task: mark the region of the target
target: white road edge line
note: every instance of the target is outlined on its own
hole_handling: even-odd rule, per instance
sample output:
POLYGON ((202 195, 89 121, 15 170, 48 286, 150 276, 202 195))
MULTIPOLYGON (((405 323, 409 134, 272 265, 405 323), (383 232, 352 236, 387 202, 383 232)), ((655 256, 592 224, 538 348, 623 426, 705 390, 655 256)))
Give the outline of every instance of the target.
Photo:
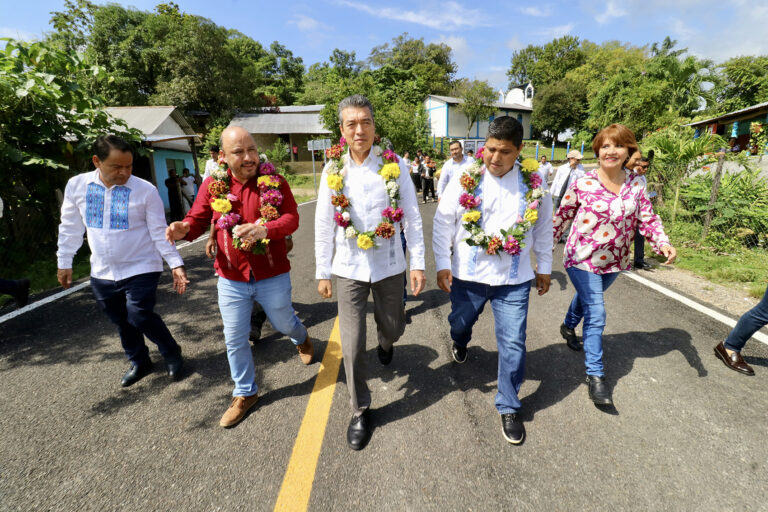
MULTIPOLYGON (((0 317, 0 324, 11 319, 33 310, 44 305, 65 297, 90 285, 90 280, 82 282, 68 289, 34 302, 22 308, 7 314, 0 317)), ((182 242, 177 245, 177 250, 199 242, 208 238, 206 234, 191 242, 182 242)), ((316 199, 299 204, 298 206, 316 202, 316 199)))
MULTIPOLYGON (((712 318, 723 323, 732 328, 736 325, 737 321, 714 310, 698 303, 666 288, 654 282, 639 276, 631 272, 624 271, 623 274, 632 279, 671 298, 712 318)), ((768 346, 768 336, 758 331, 752 337, 768 346)))

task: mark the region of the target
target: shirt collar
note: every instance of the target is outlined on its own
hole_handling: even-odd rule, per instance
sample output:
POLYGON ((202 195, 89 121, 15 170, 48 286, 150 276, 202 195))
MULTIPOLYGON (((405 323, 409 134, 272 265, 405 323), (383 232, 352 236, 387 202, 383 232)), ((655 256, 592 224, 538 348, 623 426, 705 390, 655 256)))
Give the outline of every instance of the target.
POLYGON ((131 175, 124 185, 114 185, 111 187, 107 187, 102 181, 99 175, 99 169, 94 169, 88 176, 87 183, 95 183, 99 185, 107 190, 111 190, 115 188, 123 187, 127 188, 132 189, 136 181, 135 176, 131 175))

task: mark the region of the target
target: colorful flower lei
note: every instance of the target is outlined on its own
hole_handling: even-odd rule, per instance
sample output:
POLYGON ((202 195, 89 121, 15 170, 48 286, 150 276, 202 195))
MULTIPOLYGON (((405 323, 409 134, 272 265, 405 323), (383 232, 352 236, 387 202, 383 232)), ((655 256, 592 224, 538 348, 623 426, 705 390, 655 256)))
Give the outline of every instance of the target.
MULTIPOLYGON (((239 200, 238 196, 230 193, 230 177, 228 172, 228 165, 223 157, 219 157, 218 166, 211 174, 213 180, 208 185, 208 190, 211 197, 211 208, 221 214, 216 223, 216 228, 229 232, 243 219, 240 215, 232 212, 232 203, 239 200)), ((282 204, 283 197, 280 191, 281 178, 271 163, 266 162, 259 165, 257 183, 260 193, 261 206, 260 211, 261 216, 255 223, 262 224, 279 218, 280 214, 277 208, 282 204)), ((232 234, 232 244, 234 248, 257 254, 265 254, 270 240, 265 238, 257 241, 253 241, 241 238, 232 234)))
POLYGON ((371 231, 364 232, 360 231, 353 225, 349 211, 350 201, 343 193, 344 181, 347 171, 343 156, 346 144, 346 140, 342 137, 338 144, 326 150, 326 155, 332 162, 327 171, 326 183, 332 192, 331 201, 336 210, 333 219, 336 225, 344 229, 346 239, 356 238, 357 246, 365 251, 376 246, 375 237, 390 239, 396 234, 395 223, 400 222, 404 214, 403 210, 398 206, 399 194, 399 185, 396 181, 400 175, 399 159, 395 153, 389 149, 384 150, 378 145, 372 146, 371 150, 375 156, 381 156, 384 162, 378 173, 382 178, 391 204, 383 210, 381 222, 371 231))
POLYGON ((497 255, 500 249, 513 256, 518 255, 525 246, 524 239, 527 233, 537 221, 540 201, 547 193, 543 188, 541 176, 536 172, 539 166, 538 160, 530 158, 524 159, 521 164, 521 172, 528 189, 525 197, 527 204, 524 214, 518 217, 516 223, 507 230, 502 229, 500 235, 490 235, 484 232, 480 225, 481 213, 478 208, 483 200, 475 193, 482 181, 486 170, 482 162, 483 147, 478 151, 476 162, 466 169, 460 178, 460 184, 464 191, 459 198, 459 205, 466 210, 462 216, 463 226, 471 235, 464 240, 469 246, 479 246, 484 248, 486 253, 490 255, 497 255))

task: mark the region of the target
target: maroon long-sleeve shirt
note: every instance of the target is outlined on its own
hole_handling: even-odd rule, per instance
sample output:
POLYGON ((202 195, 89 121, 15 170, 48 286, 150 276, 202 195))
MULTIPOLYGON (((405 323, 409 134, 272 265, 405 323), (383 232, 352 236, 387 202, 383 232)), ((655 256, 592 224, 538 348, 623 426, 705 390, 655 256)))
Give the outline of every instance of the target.
MULTIPOLYGON (((297 205, 287 182, 281 175, 279 191, 283 194, 282 204, 277 208, 280 214, 280 218, 266 223, 269 241, 265 254, 259 255, 237 249, 232 246, 232 230, 215 229, 218 248, 214 265, 218 275, 231 280, 248 282, 252 274, 256 280, 269 278, 290 271, 290 265, 286 252, 285 237, 293 233, 298 228, 299 220, 297 205)), ((239 199, 232 202, 232 212, 241 215, 240 223, 253 223, 261 217, 260 212, 261 203, 257 183, 258 174, 243 184, 234 177, 230 171, 230 193, 236 195, 239 199)), ((208 184, 214 179, 210 177, 204 180, 192 207, 183 221, 190 224, 190 230, 184 239, 193 240, 200 236, 211 223, 217 221, 222 214, 212 210, 208 184)))

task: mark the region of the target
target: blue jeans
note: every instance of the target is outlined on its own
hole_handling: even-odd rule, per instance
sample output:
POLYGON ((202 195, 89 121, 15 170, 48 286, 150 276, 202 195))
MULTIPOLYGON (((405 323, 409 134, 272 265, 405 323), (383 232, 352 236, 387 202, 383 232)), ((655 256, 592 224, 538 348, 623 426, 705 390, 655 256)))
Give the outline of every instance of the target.
POLYGON ((729 334, 724 344, 725 347, 739 353, 752 335, 768 323, 768 287, 760 302, 753 308, 741 316, 735 327, 729 334))
POLYGON ((156 300, 156 291, 161 272, 153 272, 133 276, 119 281, 91 278, 91 287, 98 304, 112 322, 117 326, 122 345, 128 360, 137 365, 144 365, 150 362, 149 352, 144 340, 145 335, 157 345, 162 356, 167 360, 173 360, 180 357, 181 349, 160 317, 154 311, 156 300))
POLYGON ((289 336, 294 345, 301 345, 307 338, 307 330, 295 314, 291 300, 291 282, 288 272, 277 276, 257 281, 253 278, 248 282, 241 282, 219 277, 218 284, 218 301, 224 328, 225 341, 232 380, 236 383, 232 396, 252 396, 259 390, 255 380, 255 368, 249 340, 250 319, 254 301, 258 302, 262 307, 273 327, 285 335, 289 336))
POLYGON ((472 328, 482 311, 486 302, 490 300, 494 317, 498 351, 498 391, 495 398, 495 406, 500 414, 517 413, 521 406, 518 394, 524 378, 526 349, 525 345, 530 282, 514 285, 493 286, 485 284, 461 280, 454 277, 450 291, 451 311, 448 317, 451 337, 456 345, 466 347, 471 339, 472 328))
POLYGON ((576 289, 576 293, 573 298, 565 317, 564 324, 574 330, 579 323, 584 318, 583 333, 583 340, 586 370, 587 375, 604 377, 602 337, 606 321, 606 314, 603 295, 620 273, 597 274, 576 268, 572 267, 566 269, 572 283, 576 289))

